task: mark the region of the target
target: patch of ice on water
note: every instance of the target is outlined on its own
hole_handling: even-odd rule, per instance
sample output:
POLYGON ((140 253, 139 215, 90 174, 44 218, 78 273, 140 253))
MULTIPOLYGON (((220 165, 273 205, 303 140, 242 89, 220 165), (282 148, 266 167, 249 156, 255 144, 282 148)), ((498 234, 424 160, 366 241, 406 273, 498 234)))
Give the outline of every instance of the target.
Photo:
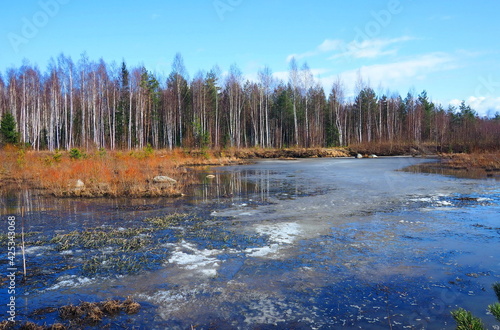
POLYGON ((432 202, 432 198, 428 197, 423 197, 419 198, 413 198, 409 199, 409 201, 416 202, 425 202, 430 203, 432 202))
POLYGON ((173 263, 178 265, 182 268, 195 271, 212 277, 217 275, 217 271, 220 266, 221 261, 215 257, 222 251, 218 250, 199 250, 192 244, 183 241, 178 245, 176 246, 174 251, 168 261, 169 263, 173 263))
POLYGON ((253 257, 263 257, 268 256, 268 255, 277 253, 279 250, 279 245, 277 244, 271 244, 270 246, 266 246, 259 248, 249 248, 245 250, 248 256, 253 257))
POLYGON ((160 290, 153 294, 138 294, 137 299, 153 302, 152 303, 159 306, 158 311, 159 316, 165 320, 170 319, 172 314, 181 310, 185 308, 185 306, 191 303, 195 300, 198 295, 203 294, 205 291, 203 284, 200 287, 188 290, 160 290))
POLYGON ((297 223, 292 222, 290 223, 282 223, 267 225, 258 225, 256 228, 256 232, 262 235, 269 235, 269 240, 281 244, 288 244, 292 243, 295 239, 295 237, 301 233, 301 226, 297 223))
MULTIPOLYGON (((33 247, 29 247, 25 248, 25 254, 29 255, 30 254, 35 254, 38 256, 42 255, 42 252, 46 251, 48 248, 45 246, 31 246, 33 247)), ((20 248, 19 250, 19 254, 22 254, 22 250, 20 248)))
POLYGON ((244 251, 251 257, 263 257, 268 256, 272 254, 277 254, 282 246, 284 245, 293 243, 297 235, 301 234, 301 229, 299 224, 295 223, 280 223, 276 224, 264 225, 259 225, 255 227, 256 232, 260 234, 269 236, 270 245, 258 248, 249 248, 244 251))
POLYGON ((436 206, 453 206, 454 204, 448 201, 437 201, 435 202, 436 206))
POLYGON ((48 291, 57 290, 64 287, 79 287, 83 286, 88 285, 94 282, 95 280, 94 278, 80 277, 76 275, 65 275, 58 278, 58 283, 57 283, 50 287, 45 290, 48 291))

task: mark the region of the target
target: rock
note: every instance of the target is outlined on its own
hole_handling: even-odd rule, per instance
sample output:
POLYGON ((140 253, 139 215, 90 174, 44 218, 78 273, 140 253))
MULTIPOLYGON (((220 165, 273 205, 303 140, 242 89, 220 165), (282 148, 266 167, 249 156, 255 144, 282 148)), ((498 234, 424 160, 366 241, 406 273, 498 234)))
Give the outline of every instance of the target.
POLYGON ((368 157, 370 158, 378 158, 378 156, 374 154, 373 154, 368 157))
POLYGON ((71 181, 68 185, 69 188, 80 189, 85 188, 85 184, 82 180, 79 179, 71 181))
POLYGON ((209 179, 214 179, 215 177, 215 175, 209 174, 211 175, 207 175, 206 178, 209 179))
POLYGON ((360 154, 357 154, 356 157, 358 159, 360 159, 364 157, 360 154))
POLYGON ((163 183, 174 184, 178 182, 176 180, 171 178, 167 176, 157 176, 153 178, 153 182, 156 183, 163 183))

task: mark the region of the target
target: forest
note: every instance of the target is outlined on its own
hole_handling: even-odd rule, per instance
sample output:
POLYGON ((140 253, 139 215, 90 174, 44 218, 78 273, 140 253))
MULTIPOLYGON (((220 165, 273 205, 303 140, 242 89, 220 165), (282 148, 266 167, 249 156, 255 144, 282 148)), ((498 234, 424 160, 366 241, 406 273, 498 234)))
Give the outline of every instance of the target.
POLYGON ((169 77, 162 77, 141 66, 129 68, 125 62, 108 64, 102 59, 92 62, 84 52, 77 62, 62 54, 51 60, 45 72, 26 61, 21 67, 8 69, 0 79, 0 110, 3 142, 28 145, 35 150, 68 150, 75 147, 88 149, 99 148, 115 150, 144 148, 149 145, 156 149, 246 147, 281 148, 288 147, 327 147, 377 143, 403 143, 412 144, 429 143, 445 151, 461 150, 465 151, 497 149, 500 138, 500 113, 493 118, 480 117, 465 101, 457 108, 433 103, 425 90, 420 93, 409 92, 403 97, 396 92, 377 92, 359 76, 353 97, 345 97, 349 93, 339 78, 327 92, 314 77, 306 62, 300 66, 294 58, 290 61, 287 81, 276 79, 271 69, 266 67, 259 71, 257 81, 247 81, 235 63, 225 75, 216 65, 208 72, 200 71, 190 80, 181 54, 176 54, 169 77))

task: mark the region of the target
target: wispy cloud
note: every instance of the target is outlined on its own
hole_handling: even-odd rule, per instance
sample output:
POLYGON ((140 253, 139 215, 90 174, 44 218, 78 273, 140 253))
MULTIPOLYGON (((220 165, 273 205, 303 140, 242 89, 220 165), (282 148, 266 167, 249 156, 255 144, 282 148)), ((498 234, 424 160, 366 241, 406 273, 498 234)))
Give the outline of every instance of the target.
POLYGON ((457 61, 455 57, 446 53, 430 53, 390 63, 363 66, 358 69, 345 71, 338 74, 325 77, 321 80, 326 89, 339 77, 341 78, 348 88, 353 89, 360 73, 364 81, 369 81, 372 86, 376 86, 381 85, 386 88, 395 89, 404 85, 411 85, 413 82, 426 79, 432 73, 454 69, 458 67, 457 61))
POLYGON ((342 57, 359 59, 364 58, 375 58, 388 55, 393 55, 397 53, 398 49, 396 45, 407 41, 414 40, 414 38, 409 36, 405 36, 397 38, 376 38, 360 41, 354 40, 349 42, 339 39, 327 39, 325 40, 313 50, 298 54, 290 54, 287 58, 287 62, 294 58, 298 60, 323 54, 329 54, 328 60, 338 59, 342 57))

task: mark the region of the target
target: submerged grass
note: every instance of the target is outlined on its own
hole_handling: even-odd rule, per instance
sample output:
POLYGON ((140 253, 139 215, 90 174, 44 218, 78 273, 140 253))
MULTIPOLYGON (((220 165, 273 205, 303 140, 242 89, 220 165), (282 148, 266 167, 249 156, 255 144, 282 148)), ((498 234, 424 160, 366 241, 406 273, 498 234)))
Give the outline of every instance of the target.
POLYGON ((157 217, 149 218, 144 219, 144 222, 149 223, 156 227, 158 229, 165 229, 170 227, 177 226, 185 222, 190 216, 190 215, 183 213, 173 213, 175 214, 166 215, 161 217, 157 217))
POLYGON ((97 249, 109 246, 116 246, 122 251, 137 251, 148 245, 150 240, 148 235, 152 230, 148 228, 130 228, 128 229, 115 229, 111 230, 91 229, 84 231, 75 231, 65 234, 59 234, 52 238, 50 243, 55 244, 55 249, 58 251, 62 251, 69 250, 75 247, 87 249, 97 249))
POLYGON ((94 256, 84 262, 82 268, 83 274, 90 276, 98 274, 104 275, 105 274, 134 274, 147 269, 150 264, 150 261, 147 256, 115 254, 113 255, 105 255, 94 256))

